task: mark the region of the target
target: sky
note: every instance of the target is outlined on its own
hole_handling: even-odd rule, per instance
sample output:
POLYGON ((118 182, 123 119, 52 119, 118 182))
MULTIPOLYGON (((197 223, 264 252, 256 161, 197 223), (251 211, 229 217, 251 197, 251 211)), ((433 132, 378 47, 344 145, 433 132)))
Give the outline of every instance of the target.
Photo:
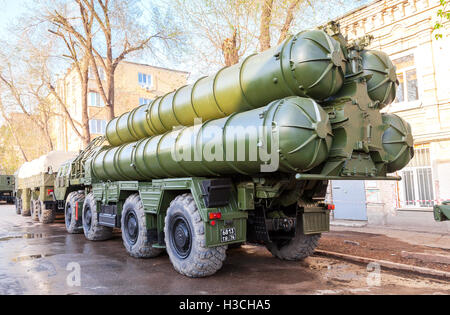
POLYGON ((30 0, 0 0, 0 33, 2 36, 7 35, 7 31, 8 25, 14 21, 18 17, 23 13, 24 13, 30 0))
MULTIPOLYGON (((302 12, 299 12, 296 18, 296 25, 292 31, 299 31, 303 29, 310 28, 322 24, 331 19, 340 16, 345 13, 374 0, 329 0, 332 1, 340 1, 344 5, 337 6, 332 10, 328 7, 317 6, 315 9, 309 8, 302 12), (304 19, 305 16, 309 16, 311 18, 304 19)), ((17 19, 26 12, 28 8, 32 5, 34 0, 0 0, 0 39, 8 40, 9 35, 8 30, 9 26, 13 23, 17 23, 17 19)), ((132 60, 139 62, 186 71, 190 73, 189 84, 199 77, 210 74, 219 69, 205 69, 198 66, 195 59, 185 55, 185 60, 191 60, 191 62, 183 61, 175 61, 160 59, 148 59, 144 57, 142 60, 132 60)), ((144 0, 148 3, 158 3, 158 0, 144 0)), ((0 125, 3 123, 0 116, 0 125)))
MULTIPOLYGON (((307 9, 308 12, 299 13, 298 19, 300 28, 309 28, 315 26, 310 24, 320 24, 325 22, 330 19, 341 15, 348 11, 367 3, 373 0, 340 0, 344 2, 344 6, 339 6, 331 13, 328 8, 322 8, 318 7, 315 11, 311 8, 307 9), (313 20, 309 19, 309 23, 302 23, 302 14, 307 14, 313 17, 313 20), (317 13, 319 10, 320 14, 317 13)), ((3 39, 7 39, 8 33, 8 27, 20 17, 24 13, 25 13, 29 4, 32 4, 33 0, 0 0, 0 35, 3 39)), ((175 69, 191 72, 191 79, 205 74, 198 73, 193 69, 181 69, 180 65, 176 65, 167 60, 162 61, 169 64, 160 65, 160 66, 177 68, 175 69)), ((152 63, 152 60, 142 60, 145 63, 152 63)), ((187 67, 193 66, 191 64, 187 67)), ((139 62, 140 60, 135 60, 139 62)))

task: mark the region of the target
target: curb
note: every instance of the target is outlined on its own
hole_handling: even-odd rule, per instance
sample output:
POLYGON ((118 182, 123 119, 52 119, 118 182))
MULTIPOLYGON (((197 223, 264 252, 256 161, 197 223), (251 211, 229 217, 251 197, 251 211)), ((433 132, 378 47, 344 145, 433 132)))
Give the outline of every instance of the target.
POLYGON ((385 268, 390 269, 410 272, 415 273, 422 275, 445 278, 450 279, 450 272, 421 267, 403 264, 391 262, 390 261, 380 260, 362 257, 349 255, 340 253, 332 252, 321 250, 316 250, 315 253, 320 256, 323 256, 342 259, 354 262, 369 264, 370 263, 376 263, 385 268))
POLYGON ((412 252, 402 251, 401 253, 401 257, 407 258, 411 258, 419 260, 424 262, 428 262, 442 264, 450 265, 450 255, 446 255, 427 253, 422 253, 412 252))

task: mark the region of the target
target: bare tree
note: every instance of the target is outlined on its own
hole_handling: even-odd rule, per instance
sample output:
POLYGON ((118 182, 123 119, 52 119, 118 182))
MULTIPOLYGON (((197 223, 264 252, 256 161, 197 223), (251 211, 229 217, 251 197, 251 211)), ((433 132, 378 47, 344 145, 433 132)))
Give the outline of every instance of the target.
MULTIPOLYGON (((69 59, 76 71, 81 87, 81 95, 79 96, 81 100, 81 112, 82 116, 81 131, 76 127, 75 122, 71 115, 65 102, 57 92, 55 85, 52 84, 52 76, 46 75, 47 71, 43 71, 41 74, 43 80, 46 84, 50 94, 52 95, 63 110, 66 117, 72 129, 75 133, 82 141, 84 146, 88 145, 91 137, 90 133, 89 124, 88 101, 89 73, 89 59, 87 56, 89 55, 88 48, 85 48, 80 52, 76 41, 71 33, 65 32, 59 28, 56 30, 48 30, 53 34, 62 40, 68 53, 63 55, 65 58, 69 59)), ((90 29, 90 25, 86 25, 86 29, 90 29)), ((88 47, 92 47, 88 43, 88 47)))
POLYGON ((38 111, 39 115, 35 115, 32 111, 34 109, 29 107, 26 103, 23 90, 25 89, 15 80, 12 69, 10 64, 8 64, 8 70, 0 72, 0 79, 3 83, 9 90, 10 93, 21 110, 39 129, 45 137, 45 140, 50 152, 54 149, 54 145, 52 140, 48 126, 49 118, 49 111, 43 111, 41 106, 33 108, 38 111))
POLYGON ((196 49, 194 53, 202 55, 198 58, 205 61, 209 64, 229 66, 238 63, 242 57, 257 50, 262 51, 269 49, 274 44, 283 42, 288 36, 293 25, 295 15, 300 9, 302 3, 311 3, 307 0, 219 0, 215 1, 201 0, 176 0, 174 4, 180 16, 179 20, 184 22, 184 27, 192 40, 190 44, 196 49), (208 49, 204 43, 205 39, 212 49, 208 49))
POLYGON ((260 43, 260 51, 264 51, 270 48, 271 47, 270 26, 272 19, 273 4, 274 0, 263 0, 262 10, 261 14, 260 33, 259 41, 260 43))
POLYGON ((10 90, 19 106, 28 117, 33 118, 45 135, 50 149, 53 150, 54 146, 51 142, 51 129, 57 116, 64 117, 78 138, 86 145, 90 142, 89 122, 87 100, 88 60, 82 57, 82 53, 76 44, 72 37, 56 32, 55 33, 62 36, 61 45, 49 35, 47 28, 40 28, 34 25, 22 28, 14 28, 11 33, 16 36, 11 36, 8 43, 4 43, 2 50, 4 65, 0 64, 3 68, 0 78, 10 90), (55 71, 60 71, 60 66, 65 67, 71 65, 76 68, 83 92, 81 96, 82 110, 82 122, 77 121, 70 113, 65 97, 57 91, 58 80, 55 71), (37 111, 39 119, 32 117, 37 111), (58 60, 63 61, 62 65, 56 64, 58 60), (24 95, 26 100, 29 104, 25 104, 24 95))
POLYGON ((78 14, 74 16, 60 10, 48 10, 45 17, 58 29, 51 31, 59 36, 72 37, 83 49, 86 58, 88 58, 101 96, 107 109, 109 121, 115 117, 114 107, 115 103, 115 88, 114 75, 119 64, 129 55, 149 48, 152 40, 170 40, 176 37, 174 33, 168 34, 164 28, 156 29, 150 34, 133 14, 131 7, 135 1, 113 0, 70 0, 78 9, 78 14), (105 83, 100 74, 102 68, 105 74, 105 83), (93 27, 99 28, 94 31, 93 27))
POLYGON ((178 14, 178 20, 182 25, 185 32, 188 44, 189 55, 195 55, 209 66, 223 65, 228 66, 238 63, 241 58, 253 49, 252 45, 257 38, 257 31, 255 25, 255 15, 256 5, 254 0, 221 0, 217 1, 199 0, 177 0, 168 2, 178 14))
POLYGON ((2 98, 0 96, 0 111, 3 118, 8 126, 9 129, 13 137, 15 142, 18 147, 25 162, 29 161, 27 156, 21 143, 17 135, 10 118, 8 116, 4 107, 2 98))
MULTIPOLYGON (((279 44, 281 44, 287 37, 294 20, 294 16, 298 9, 299 5, 305 1, 306 0, 294 0, 290 2, 286 11, 286 14, 284 22, 280 32, 278 43, 279 44)), ((308 1, 310 5, 312 4, 308 1)))

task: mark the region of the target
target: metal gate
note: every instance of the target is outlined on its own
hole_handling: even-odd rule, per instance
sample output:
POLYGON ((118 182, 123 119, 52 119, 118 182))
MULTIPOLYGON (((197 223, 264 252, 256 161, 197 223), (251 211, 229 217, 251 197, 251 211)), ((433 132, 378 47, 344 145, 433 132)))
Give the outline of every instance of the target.
POLYGON ((367 221, 366 200, 365 186, 364 181, 332 181, 333 202, 336 208, 335 209, 334 218, 337 219, 348 220, 367 221))

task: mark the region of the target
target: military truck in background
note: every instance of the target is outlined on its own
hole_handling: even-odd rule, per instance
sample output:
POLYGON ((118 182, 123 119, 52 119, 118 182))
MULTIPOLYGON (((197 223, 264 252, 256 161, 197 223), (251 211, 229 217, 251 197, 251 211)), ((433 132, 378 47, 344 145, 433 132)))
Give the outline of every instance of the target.
POLYGON ((15 190, 15 183, 14 176, 12 175, 0 175, 0 202, 5 202, 8 204, 14 204, 15 202, 14 192, 15 190))
POLYGON ((75 159, 69 160, 62 164, 58 171, 55 178, 54 191, 52 195, 55 206, 58 212, 64 213, 67 231, 72 234, 82 233, 83 229, 81 223, 81 216, 85 193, 85 168, 84 168, 86 161, 103 148, 106 138, 103 136, 95 139, 82 151, 79 154, 75 159))
MULTIPOLYGON (((349 43, 340 33, 338 25, 332 23, 323 29, 299 32, 274 49, 247 57, 242 63, 221 70, 212 76, 203 78, 112 120, 106 128, 107 145, 101 140, 95 141, 76 158, 62 165, 55 179, 52 200, 59 210, 64 208, 67 230, 71 233, 83 233, 89 241, 104 241, 110 239, 115 228, 121 228, 124 247, 135 258, 152 258, 166 250, 174 267, 181 274, 191 277, 208 277, 222 268, 228 246, 246 242, 265 245, 275 257, 285 260, 301 260, 313 254, 322 233, 329 231, 329 217, 334 205, 326 204, 326 193, 329 180, 397 180, 401 178, 386 175, 404 168, 413 156, 413 140, 410 125, 398 116, 379 112, 394 100, 398 84, 395 67, 385 53, 365 49, 370 39, 366 37, 349 43)), ((49 185, 39 189, 40 198, 50 198, 49 185)))
POLYGON ((39 221, 45 224, 53 223, 56 213, 55 203, 53 197, 56 173, 61 165, 67 160, 75 157, 77 153, 70 153, 54 151, 35 160, 24 164, 17 173, 16 178, 16 198, 19 200, 16 203, 16 213, 25 216, 31 216, 34 221, 39 221))

